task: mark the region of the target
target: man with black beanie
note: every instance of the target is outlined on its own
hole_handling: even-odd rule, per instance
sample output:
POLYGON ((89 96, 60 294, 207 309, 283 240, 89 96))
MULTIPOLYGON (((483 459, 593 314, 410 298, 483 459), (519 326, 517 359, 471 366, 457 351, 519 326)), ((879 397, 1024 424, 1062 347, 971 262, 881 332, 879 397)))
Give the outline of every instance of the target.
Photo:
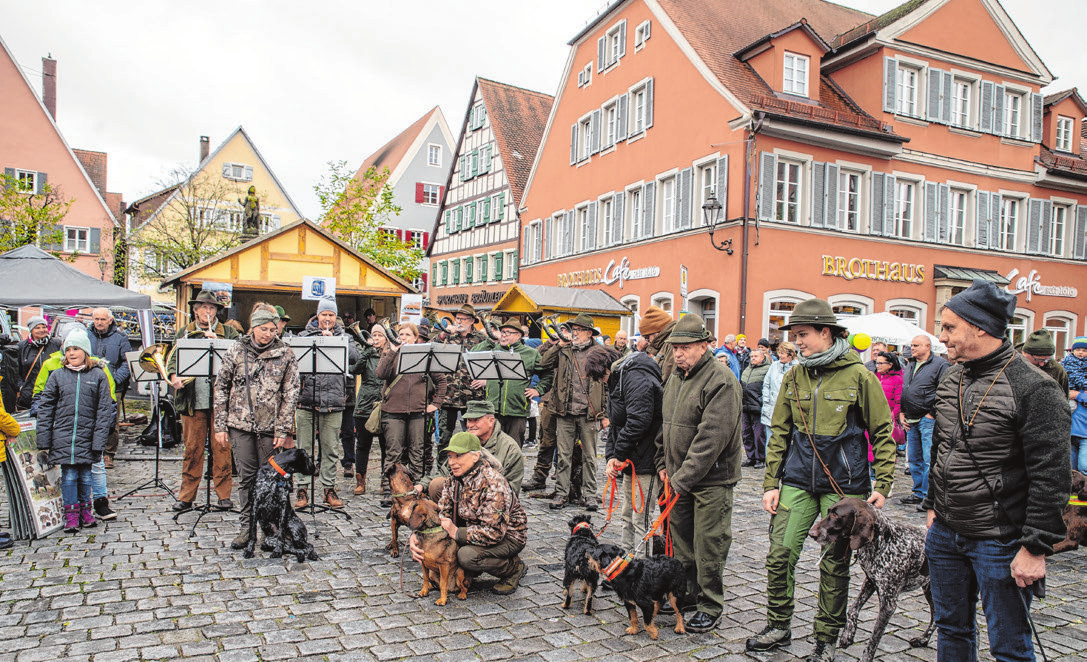
POLYGON ((991 654, 997 660, 1034 660, 1029 614, 1033 591, 1045 577, 1046 557, 1067 532, 1061 515, 1070 491, 1071 477, 1068 456, 1071 419, 1066 397, 1055 381, 1029 365, 1005 337, 1007 325, 1016 308, 1016 297, 987 281, 978 280, 947 302, 941 314, 941 340, 952 362, 937 389, 930 480, 923 506, 927 513, 926 557, 929 565, 940 662, 957 662, 977 659, 976 606, 979 594, 984 606, 991 654))

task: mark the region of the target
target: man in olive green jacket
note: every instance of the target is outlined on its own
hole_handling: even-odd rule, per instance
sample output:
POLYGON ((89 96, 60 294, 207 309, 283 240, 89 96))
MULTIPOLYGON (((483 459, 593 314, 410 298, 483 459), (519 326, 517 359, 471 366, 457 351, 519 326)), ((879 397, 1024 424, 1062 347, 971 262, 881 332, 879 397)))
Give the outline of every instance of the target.
POLYGON ((522 342, 523 331, 516 319, 511 318, 499 325, 500 341, 487 339, 472 348, 472 352, 493 351, 514 352, 520 356, 526 376, 525 380, 474 380, 471 384, 473 388, 486 388, 486 399, 494 406, 495 415, 503 430, 507 434, 520 446, 522 445, 529 415, 528 393, 532 378, 540 362, 540 354, 533 348, 529 347, 522 342))
MULTIPOLYGON (((468 401, 464 417, 468 432, 473 434, 479 439, 483 449, 493 457, 501 467, 501 472, 515 495, 519 492, 524 475, 524 459, 519 447, 511 437, 504 432, 500 424, 496 419, 493 405, 488 401, 468 401)), ((424 478, 417 486, 417 492, 428 495, 432 501, 437 502, 440 498, 446 482, 452 474, 448 461, 443 457, 434 474, 428 478, 424 478)))
POLYGON ((716 361, 708 348, 709 332, 699 315, 688 313, 677 322, 665 342, 671 345, 676 367, 664 386, 662 411, 663 423, 657 438, 656 464, 662 480, 668 480, 680 498, 671 513, 671 528, 676 558, 682 562, 687 576, 687 597, 681 608, 695 608, 698 612, 686 622, 687 631, 706 632, 716 628, 724 605, 722 574, 732 540, 731 522, 734 486, 739 482, 742 453, 741 412, 741 386, 732 371, 716 361))
MULTIPOLYGON (((791 643, 790 625, 794 610, 794 571, 810 528, 834 503, 846 496, 865 498, 876 507, 882 507, 893 483, 895 444, 891 437, 893 426, 891 412, 879 381, 863 364, 846 339, 848 331, 839 324, 828 302, 813 298, 797 305, 785 326, 800 353, 800 364, 786 375, 773 413, 767 451, 763 506, 772 515, 767 566, 767 627, 746 642, 747 651, 766 651, 791 643), (869 441, 873 447, 876 480, 873 494, 868 457, 869 441)), ((839 631, 844 626, 849 580, 850 548, 827 549, 820 564, 819 601, 814 623, 816 645, 807 662, 829 662, 833 660, 839 631)))

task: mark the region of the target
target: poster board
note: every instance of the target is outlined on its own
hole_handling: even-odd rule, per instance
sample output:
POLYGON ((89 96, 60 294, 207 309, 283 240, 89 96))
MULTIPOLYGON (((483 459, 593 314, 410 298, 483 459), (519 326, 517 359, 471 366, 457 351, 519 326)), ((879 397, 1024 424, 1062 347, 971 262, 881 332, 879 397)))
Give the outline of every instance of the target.
POLYGON ((23 540, 41 538, 63 527, 63 504, 61 492, 61 470, 59 465, 47 466, 48 451, 38 451, 36 444, 36 420, 24 414, 14 416, 20 425, 21 432, 16 439, 8 441, 7 451, 8 459, 2 465, 9 502, 10 517, 15 538, 23 540))

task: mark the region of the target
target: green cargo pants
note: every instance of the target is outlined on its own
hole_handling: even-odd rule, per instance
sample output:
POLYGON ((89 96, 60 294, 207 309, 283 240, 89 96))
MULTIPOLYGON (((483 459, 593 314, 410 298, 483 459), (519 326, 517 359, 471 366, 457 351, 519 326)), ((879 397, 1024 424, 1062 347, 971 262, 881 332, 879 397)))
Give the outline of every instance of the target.
MULTIPOLYGON (((768 625, 781 629, 789 629, 795 606, 795 568, 810 530, 817 518, 826 516, 828 509, 841 498, 835 494, 816 495, 794 487, 783 486, 780 491, 780 497, 776 515, 772 517, 770 529, 770 547, 766 561, 767 575, 768 625)), ((843 538, 836 549, 821 549, 825 554, 821 562, 817 612, 814 622, 814 633, 818 641, 835 642, 839 632, 844 625, 848 597, 850 554, 847 538, 843 538)), ((863 495, 847 495, 863 499, 863 495)))
POLYGON ((697 609, 715 618, 722 614, 724 603, 722 575, 732 540, 731 525, 734 487, 730 486, 710 486, 694 489, 692 494, 683 494, 671 512, 670 523, 675 558, 682 562, 687 576, 687 597, 681 602, 696 605, 697 609))

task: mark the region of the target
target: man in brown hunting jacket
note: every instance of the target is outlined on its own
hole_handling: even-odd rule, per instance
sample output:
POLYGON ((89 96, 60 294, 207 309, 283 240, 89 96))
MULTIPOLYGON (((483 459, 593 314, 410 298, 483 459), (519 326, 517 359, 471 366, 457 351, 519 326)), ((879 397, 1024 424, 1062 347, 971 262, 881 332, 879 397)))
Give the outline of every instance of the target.
MULTIPOLYGON (((439 427, 439 460, 453 433, 459 416, 463 415, 469 401, 485 399, 485 389, 472 389, 471 384, 472 380, 466 363, 462 357, 456 371, 447 378, 445 398, 440 408, 439 427)), ((483 333, 473 329, 477 318, 475 310, 471 305, 466 304, 455 312, 455 328, 451 328, 449 333, 441 333, 435 342, 461 346, 462 353, 469 350, 485 340, 483 333)), ((429 472, 429 464, 424 471, 429 472)))

